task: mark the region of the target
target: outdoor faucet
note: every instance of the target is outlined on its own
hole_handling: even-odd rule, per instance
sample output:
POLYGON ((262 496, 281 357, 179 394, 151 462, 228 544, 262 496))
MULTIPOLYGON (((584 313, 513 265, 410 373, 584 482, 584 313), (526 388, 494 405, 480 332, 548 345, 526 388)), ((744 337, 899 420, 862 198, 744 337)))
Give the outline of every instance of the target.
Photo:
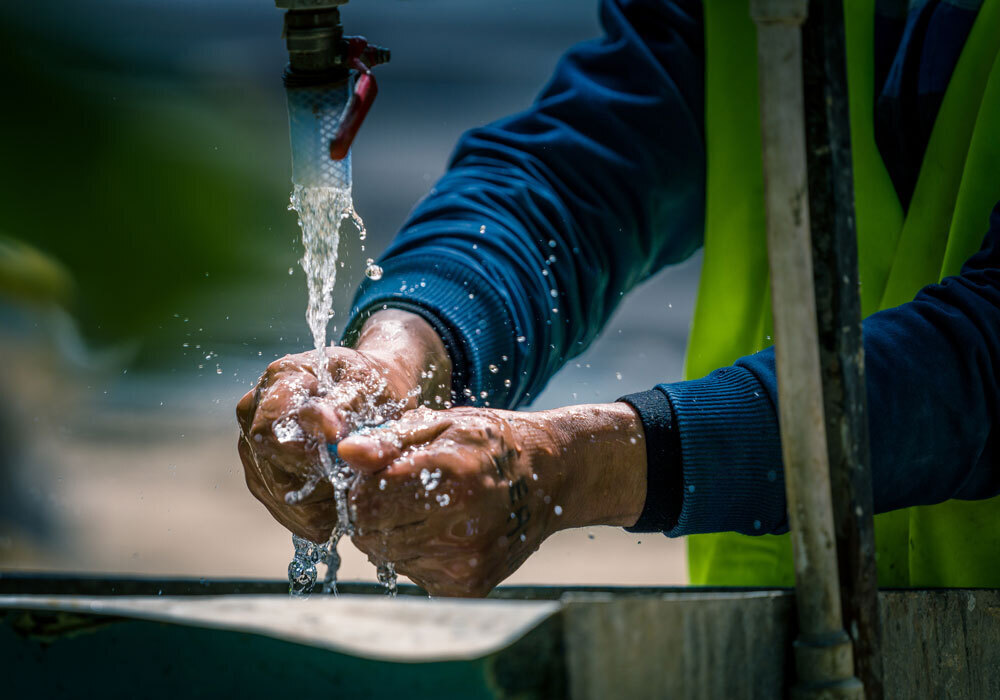
POLYGON ((285 10, 283 33, 289 55, 289 63, 284 74, 287 97, 292 158, 292 179, 294 184, 309 187, 332 187, 349 190, 351 184, 351 145, 377 94, 377 85, 371 70, 374 66, 390 61, 390 51, 370 44, 361 36, 344 36, 338 7, 349 0, 276 0, 276 7, 285 10))

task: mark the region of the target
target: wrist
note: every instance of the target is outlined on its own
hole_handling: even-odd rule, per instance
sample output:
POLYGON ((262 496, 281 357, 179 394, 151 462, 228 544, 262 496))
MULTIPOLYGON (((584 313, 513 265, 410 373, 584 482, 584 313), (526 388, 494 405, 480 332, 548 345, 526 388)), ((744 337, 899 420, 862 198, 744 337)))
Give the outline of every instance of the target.
POLYGON ((450 400, 452 364, 444 345, 431 324, 419 315, 408 311, 393 309, 386 309, 372 314, 364 323, 355 346, 356 350, 382 362, 395 373, 407 396, 413 399, 411 409, 423 404, 433 408, 442 407, 450 400))
POLYGON ((646 495, 646 449, 642 422, 633 408, 624 403, 573 406, 535 413, 555 447, 543 471, 552 472, 553 490, 551 531, 594 525, 631 526, 639 519, 644 507, 646 495))

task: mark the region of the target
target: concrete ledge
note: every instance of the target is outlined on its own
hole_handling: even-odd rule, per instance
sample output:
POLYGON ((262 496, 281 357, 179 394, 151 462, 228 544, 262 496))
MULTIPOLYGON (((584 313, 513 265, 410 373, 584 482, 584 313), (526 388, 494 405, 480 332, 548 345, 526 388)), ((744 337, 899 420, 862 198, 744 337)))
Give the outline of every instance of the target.
MULTIPOLYGON (((610 589, 506 588, 487 601, 429 600, 405 596, 392 602, 379 595, 346 595, 338 599, 293 600, 281 595, 128 596, 0 595, 0 653, 9 664, 13 686, 47 696, 79 696, 84 688, 111 697, 128 697, 138 679, 160 679, 152 698, 189 691, 193 684, 255 695, 301 688, 375 697, 442 698, 778 698, 786 694, 792 668, 791 643, 795 636, 793 594, 788 590, 610 589), (316 678, 302 676, 304 667, 324 669, 316 678), (72 676, 72 693, 59 683, 72 676)), ((880 592, 887 698, 1000 698, 1000 590, 901 590, 880 592)))

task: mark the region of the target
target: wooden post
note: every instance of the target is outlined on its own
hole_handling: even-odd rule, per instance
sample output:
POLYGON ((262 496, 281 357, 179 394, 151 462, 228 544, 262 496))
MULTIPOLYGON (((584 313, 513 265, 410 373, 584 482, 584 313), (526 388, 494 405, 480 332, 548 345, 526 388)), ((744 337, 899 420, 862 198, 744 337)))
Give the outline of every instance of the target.
POLYGON ((870 459, 859 284, 843 7, 840 2, 810 0, 809 16, 803 30, 804 54, 804 79, 810 215, 825 418, 844 623, 853 641, 856 674, 863 684, 867 700, 882 700, 883 689, 870 459))
POLYGON ((795 643, 797 674, 796 696, 804 698, 864 698, 863 686, 854 675, 852 646, 843 626, 824 411, 810 231, 803 91, 801 26, 807 17, 808 0, 751 0, 751 13, 757 26, 759 83, 767 231, 776 350, 780 422, 789 518, 794 556, 799 633, 795 643))

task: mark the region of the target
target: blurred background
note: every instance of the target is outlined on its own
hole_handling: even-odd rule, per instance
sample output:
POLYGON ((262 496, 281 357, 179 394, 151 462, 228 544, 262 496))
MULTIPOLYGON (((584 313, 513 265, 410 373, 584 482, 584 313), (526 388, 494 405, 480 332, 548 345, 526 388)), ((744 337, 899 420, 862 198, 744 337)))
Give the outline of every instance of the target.
MULTIPOLYGON (((289 536, 247 492, 236 452, 235 404, 271 359, 307 348, 305 287, 294 215, 286 211, 291 180, 282 73, 287 57, 281 35, 281 14, 271 0, 80 0, 61 4, 0 3, 0 36, 6 77, 0 153, 0 569, 210 577, 283 577, 292 550, 289 536)), ((392 49, 392 63, 378 68, 379 96, 354 147, 354 199, 370 231, 363 254, 358 240, 343 241, 333 326, 343 319, 367 258, 384 249, 412 206, 442 173, 451 150, 462 131, 527 107, 563 52, 574 43, 600 35, 596 0, 353 0, 341 10, 345 30, 392 49)), ((701 261, 696 259, 659 275, 627 298, 598 342, 555 377, 534 408, 613 399, 679 377, 701 261)), ((594 527, 555 536, 509 580, 518 583, 673 584, 686 582, 683 541, 594 527)), ((342 579, 375 580, 374 569, 346 542, 342 579)))

